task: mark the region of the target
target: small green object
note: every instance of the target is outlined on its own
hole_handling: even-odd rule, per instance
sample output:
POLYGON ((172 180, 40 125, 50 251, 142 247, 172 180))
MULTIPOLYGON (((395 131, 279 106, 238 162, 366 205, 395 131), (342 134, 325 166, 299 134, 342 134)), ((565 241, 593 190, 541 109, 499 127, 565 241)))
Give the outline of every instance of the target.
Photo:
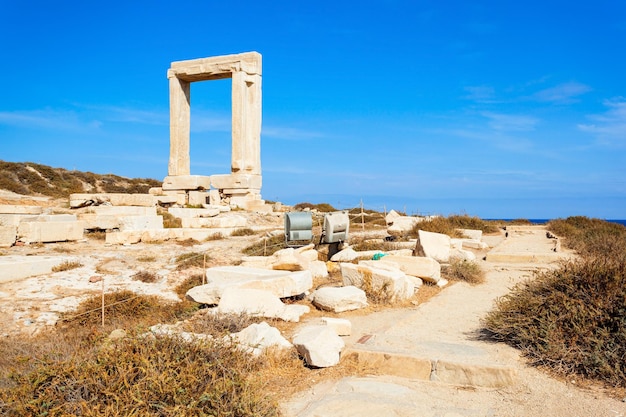
POLYGON ((383 257, 387 255, 388 254, 382 253, 377 253, 375 254, 374 254, 372 259, 375 260, 379 260, 383 257))

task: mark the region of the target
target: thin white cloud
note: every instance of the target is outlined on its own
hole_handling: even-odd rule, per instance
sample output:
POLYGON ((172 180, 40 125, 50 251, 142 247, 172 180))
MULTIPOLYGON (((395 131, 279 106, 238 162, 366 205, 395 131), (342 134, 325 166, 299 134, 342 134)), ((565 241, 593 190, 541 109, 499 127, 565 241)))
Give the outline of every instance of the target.
POLYGON ((495 98, 495 89, 491 86, 483 85, 478 86, 468 86, 463 88, 468 94, 462 97, 463 99, 470 100, 478 102, 492 102, 495 98))
POLYGON ((102 123, 97 120, 85 120, 79 116, 76 112, 71 111, 47 109, 41 110, 0 112, 0 125, 4 125, 21 128, 54 130, 80 132, 87 131, 91 131, 99 129, 102 123))
POLYGON ((262 136, 274 138, 278 139, 295 140, 304 140, 319 139, 327 136, 320 132, 313 131, 296 128, 281 126, 263 126, 262 131, 262 136))
POLYGON ((191 132, 230 132, 232 127, 232 121, 230 116, 218 114, 208 111, 193 111, 192 108, 191 121, 191 132))
POLYGON ((516 131, 530 131, 534 130, 537 123, 538 123, 538 119, 530 116, 522 115, 516 115, 488 112, 482 112, 481 115, 489 119, 488 126, 492 129, 505 132, 516 131))
POLYGON ((590 86, 577 82, 569 82, 539 91, 532 95, 532 99, 543 102, 550 102, 560 104, 570 104, 578 101, 577 97, 592 90, 590 86))
POLYGON ((87 109, 90 111, 95 111, 99 118, 100 119, 108 121, 154 125, 167 125, 169 122, 169 113, 165 110, 154 110, 131 107, 119 106, 77 105, 77 107, 87 109))
POLYGON ((578 128, 583 131, 593 134, 602 144, 623 146, 626 145, 626 98, 622 97, 617 97, 609 100, 605 100, 603 104, 609 109, 603 114, 587 116, 593 122, 589 124, 579 124, 578 128))

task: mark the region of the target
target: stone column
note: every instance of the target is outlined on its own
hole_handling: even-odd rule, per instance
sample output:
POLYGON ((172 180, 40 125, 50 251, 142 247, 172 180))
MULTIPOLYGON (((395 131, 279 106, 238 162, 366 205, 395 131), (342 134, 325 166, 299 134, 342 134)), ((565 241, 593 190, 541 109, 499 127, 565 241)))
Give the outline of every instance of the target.
POLYGON ((260 137, 261 127, 261 74, 249 74, 244 71, 233 71, 232 76, 232 149, 231 170, 232 174, 244 174, 261 175, 260 137))
POLYGON ((190 175, 190 82, 182 80, 175 76, 168 74, 169 82, 170 104, 170 153, 168 171, 168 176, 190 175))

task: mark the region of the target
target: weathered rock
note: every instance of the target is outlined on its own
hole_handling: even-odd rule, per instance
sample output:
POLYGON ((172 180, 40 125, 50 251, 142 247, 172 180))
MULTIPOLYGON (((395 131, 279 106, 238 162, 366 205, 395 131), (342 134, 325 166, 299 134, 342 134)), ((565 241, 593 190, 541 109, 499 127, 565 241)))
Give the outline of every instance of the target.
POLYGON ((254 355, 258 355, 268 348, 289 349, 294 346, 282 336, 279 330, 271 326, 265 322, 253 324, 240 331, 229 336, 246 351, 254 355))
POLYGON ((318 325, 314 326, 308 326, 300 329, 293 339, 293 343, 299 353, 304 359, 308 365, 316 367, 328 367, 333 366, 339 363, 340 355, 345 345, 344 341, 339 337, 331 327, 324 325, 318 325))
POLYGON ((174 190, 206 190, 210 189, 211 181, 211 177, 198 175, 169 175, 164 180, 162 187, 163 191, 174 190))
POLYGON ((330 275, 329 274, 326 263, 322 261, 316 260, 309 263, 309 269, 312 275, 313 280, 314 279, 319 278, 326 278, 330 275))
POLYGON ((0 225, 0 247, 10 247, 16 242, 17 232, 17 226, 4 226, 0 225))
POLYGON ((43 213, 43 208, 39 206, 10 205, 4 204, 0 204, 0 214, 18 214, 37 215, 43 213))
POLYGON ((48 216, 38 216, 37 221, 22 221, 19 225, 17 231, 17 240, 28 243, 39 242, 50 242, 73 241, 83 239, 84 223, 76 220, 76 216, 71 216, 72 220, 67 217, 70 215, 48 216))
POLYGON ((426 256, 434 259, 440 262, 447 262, 449 261, 451 246, 451 241, 449 236, 444 234, 428 232, 419 229, 418 233, 419 237, 419 242, 424 250, 426 256))
POLYGON ((476 260, 476 256, 473 252, 462 249, 452 249, 450 253, 450 260, 454 259, 468 261, 474 261, 476 260))
POLYGON ((0 283, 12 281, 39 275, 47 274, 52 272, 52 268, 66 261, 71 260, 71 258, 56 256, 26 256, 10 255, 8 256, 0 256, 0 283))
POLYGON ((117 340, 124 339, 127 335, 126 331, 123 329, 115 329, 109 334, 108 339, 112 341, 117 340))
POLYGON ((407 299, 413 296, 414 292, 413 282, 401 270, 384 266, 383 268, 369 266, 372 264, 361 264, 357 265, 349 263, 341 263, 341 270, 344 286, 352 285, 362 289, 369 295, 389 302, 393 302, 407 299))
POLYGON ((399 269, 408 275, 421 278, 432 283, 436 283, 441 277, 441 266, 436 260, 426 257, 403 256, 393 255, 389 255, 384 257, 379 261, 384 262, 392 262, 398 265, 399 269))
POLYGON ((156 205, 156 200, 154 196, 149 194, 137 194, 115 193, 95 193, 93 194, 83 193, 70 194, 70 207, 74 208, 90 206, 106 205, 121 206, 146 206, 148 207, 156 205))
POLYGON ((182 219, 185 218, 209 218, 214 217, 220 214, 220 210, 216 208, 206 209, 208 208, 188 208, 170 207, 167 211, 175 217, 182 219))
POLYGON ((468 229, 457 229, 466 237, 473 240, 481 241, 482 237, 482 230, 468 229))
POLYGON ((347 319, 326 317, 322 317, 321 320, 322 324, 326 325, 330 327, 334 330, 337 335, 342 336, 347 336, 351 335, 352 326, 351 322, 347 319))
POLYGON ((310 271, 281 271, 235 266, 224 266, 207 269, 207 284, 191 288, 187 293, 188 298, 199 303, 210 304, 217 304, 224 290, 230 287, 264 290, 268 291, 280 298, 294 296, 307 292, 312 286, 312 279, 310 271))
POLYGON ((309 269, 310 261, 293 248, 286 248, 273 253, 271 263, 272 269, 277 270, 300 271, 309 269))
POLYGON ((414 217, 410 216, 401 216, 395 218, 392 223, 387 229, 387 233, 392 236, 398 237, 402 237, 407 235, 419 222, 423 221, 423 218, 414 217))
POLYGON ((387 214, 385 218, 387 226, 393 224, 394 220, 400 217, 402 217, 399 213, 394 210, 390 210, 387 214))
POLYGON ((462 248, 467 249, 474 249, 481 250, 488 249, 489 245, 484 242, 471 239, 463 239, 462 244, 462 248))
POLYGON ((359 258, 359 254, 350 247, 348 246, 349 247, 345 248, 339 252, 338 252, 331 257, 331 261, 336 262, 351 262, 359 258))
MULTIPOLYGON (((189 218, 185 217, 181 218, 181 223, 184 228, 242 228, 247 226, 247 219, 240 215, 232 214, 224 215, 208 218, 194 218, 196 217, 189 218)), ((196 209, 199 210, 206 210, 204 209, 196 209)))
POLYGON ((323 310, 336 312, 337 313, 366 307, 368 305, 367 300, 366 293, 362 290, 354 286, 350 285, 349 286, 339 287, 323 287, 315 291, 312 295, 312 301, 315 306, 323 310))
POLYGON ((309 312, 308 306, 294 304, 290 305, 285 304, 276 296, 270 292, 263 290, 230 287, 224 290, 219 301, 217 309, 218 313, 231 314, 239 314, 244 313, 254 317, 277 318, 292 322, 298 322, 301 315, 309 312))

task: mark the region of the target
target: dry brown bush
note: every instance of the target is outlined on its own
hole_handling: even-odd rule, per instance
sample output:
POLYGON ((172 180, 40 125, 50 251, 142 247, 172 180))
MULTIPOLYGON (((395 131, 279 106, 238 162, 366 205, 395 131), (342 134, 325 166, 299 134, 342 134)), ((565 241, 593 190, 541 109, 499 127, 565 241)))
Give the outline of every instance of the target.
POLYGON ((72 261, 66 260, 60 264, 55 266, 52 268, 52 272, 59 272, 66 271, 82 267, 84 265, 77 261, 72 261))

